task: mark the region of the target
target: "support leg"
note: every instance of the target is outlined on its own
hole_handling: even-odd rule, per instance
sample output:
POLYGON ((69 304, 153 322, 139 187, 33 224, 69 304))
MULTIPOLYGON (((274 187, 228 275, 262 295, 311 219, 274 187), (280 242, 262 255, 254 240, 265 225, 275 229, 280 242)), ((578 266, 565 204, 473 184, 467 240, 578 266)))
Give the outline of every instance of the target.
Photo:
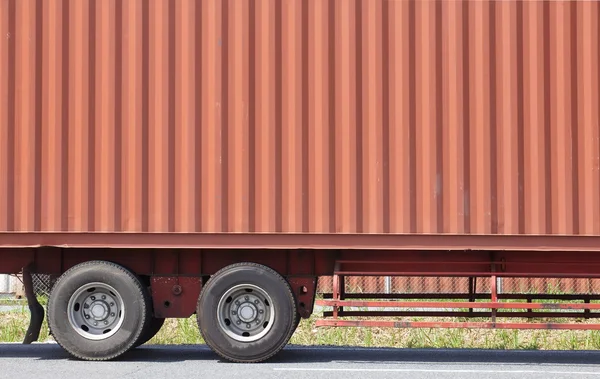
MULTIPOLYGON (((491 277, 491 299, 492 303, 496 303, 498 302, 497 289, 497 278, 494 274, 491 277)), ((496 324, 497 310, 495 307, 491 312, 492 318, 492 322, 496 324)))
MULTIPOLYGON (((341 300, 345 300, 345 276, 341 275, 339 275, 339 299, 341 300)), ((339 311, 343 313, 344 307, 339 307, 339 311)))
MULTIPOLYGON (((340 300, 340 280, 339 275, 335 274, 333 276, 332 291, 333 289, 332 294, 333 300, 340 300)), ((336 319, 338 318, 338 312, 339 310, 337 305, 333 305, 333 318, 336 319)))
MULTIPOLYGON (((590 314, 590 310, 589 309, 585 309, 584 312, 584 317, 585 319, 589 319, 590 314)), ((589 299, 585 299, 584 302, 586 304, 590 304, 590 300, 589 299)))
MULTIPOLYGON (((474 277, 469 277, 469 302, 475 302, 476 286, 476 278, 474 277)), ((471 313, 473 312, 473 308, 470 308, 469 311, 471 313)))
POLYGON ((32 277, 29 265, 23 271, 23 277, 26 297, 27 299, 30 312, 30 322, 23 344, 30 344, 38 340, 45 315, 44 309, 38 301, 34 291, 32 277))

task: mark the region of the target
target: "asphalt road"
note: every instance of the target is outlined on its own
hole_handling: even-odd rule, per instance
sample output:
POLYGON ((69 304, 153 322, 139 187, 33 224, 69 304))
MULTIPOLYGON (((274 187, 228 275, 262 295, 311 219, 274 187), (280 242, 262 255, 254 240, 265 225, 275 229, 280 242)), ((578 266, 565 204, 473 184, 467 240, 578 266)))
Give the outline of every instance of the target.
POLYGON ((223 361, 205 346, 145 346, 132 351, 117 361, 107 362, 85 362, 73 360, 56 344, 37 344, 26 346, 15 344, 0 344, 0 378, 14 379, 25 378, 51 379, 76 377, 90 379, 138 378, 143 379, 165 378, 169 379, 190 378, 234 378, 254 379, 277 378, 326 378, 330 379, 367 378, 408 378, 412 379, 431 378, 517 378, 521 379, 578 378, 600 378, 600 351, 561 352, 454 350, 378 349, 346 348, 327 348, 288 346, 274 359, 267 363, 255 364, 232 364, 223 361))

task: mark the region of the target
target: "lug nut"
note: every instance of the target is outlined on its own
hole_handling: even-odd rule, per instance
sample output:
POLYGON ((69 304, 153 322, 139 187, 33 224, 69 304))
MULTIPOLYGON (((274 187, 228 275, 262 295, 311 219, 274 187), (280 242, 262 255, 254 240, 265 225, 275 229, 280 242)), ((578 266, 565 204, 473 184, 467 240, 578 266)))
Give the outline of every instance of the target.
POLYGON ((258 302, 260 301, 256 300, 253 302, 258 305, 260 303, 258 302))
POLYGON ((96 299, 96 297, 94 296, 92 296, 90 297, 92 301, 95 301, 96 299))
POLYGON ((264 313, 264 310, 261 309, 260 311, 259 309, 259 313, 262 314, 264 313))
POLYGON ((86 314, 85 317, 86 319, 90 319, 90 316, 86 314))
POLYGON ((239 306, 240 304, 240 302, 236 300, 235 303, 235 304, 239 306))
POLYGON ((234 315, 237 315, 237 312, 236 311, 232 311, 233 316, 234 315))
POLYGON ((247 325, 246 325, 248 329, 252 326, 248 323, 247 325))
POLYGON ((113 303, 112 301, 110 304, 111 307, 115 305, 114 301, 113 303))
POLYGON ((245 300, 248 301, 249 299, 249 297, 247 296, 245 296, 245 300))
POLYGON ((102 300, 105 300, 106 298, 106 296, 104 295, 102 295, 102 300))
POLYGON ((104 324, 107 325, 108 325, 108 321, 104 321, 104 324))
POLYGON ((115 317, 115 313, 111 313, 111 317, 115 317))
POLYGON ((240 325, 241 323, 240 319, 239 321, 238 319, 237 324, 240 325))
POLYGON ((94 326, 97 326, 98 324, 98 322, 94 322, 94 326))

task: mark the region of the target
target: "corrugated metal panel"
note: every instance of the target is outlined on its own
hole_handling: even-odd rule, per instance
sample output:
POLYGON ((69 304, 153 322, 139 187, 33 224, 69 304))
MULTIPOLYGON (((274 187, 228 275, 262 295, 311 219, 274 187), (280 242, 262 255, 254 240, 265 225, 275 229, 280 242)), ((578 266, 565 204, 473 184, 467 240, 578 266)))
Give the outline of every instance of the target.
POLYGON ((340 232, 518 234, 600 234, 600 49, 600 1, 546 1, 224 0, 0 0, 0 231, 340 232))

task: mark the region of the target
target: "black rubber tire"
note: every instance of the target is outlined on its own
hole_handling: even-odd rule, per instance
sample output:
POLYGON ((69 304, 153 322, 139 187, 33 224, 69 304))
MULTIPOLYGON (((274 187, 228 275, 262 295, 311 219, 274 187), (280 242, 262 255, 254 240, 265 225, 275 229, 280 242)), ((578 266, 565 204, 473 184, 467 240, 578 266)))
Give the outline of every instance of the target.
POLYGON ((152 317, 146 330, 142 334, 137 342, 136 341, 135 347, 138 347, 146 343, 152 339, 160 330, 165 322, 165 318, 158 318, 152 317))
POLYGON ((291 338, 293 334, 294 334, 297 329, 302 318, 299 314, 296 314, 294 325, 293 329, 294 331, 290 337, 291 338))
POLYGON ((49 298, 48 307, 48 323, 51 334, 59 345, 74 357, 82 360, 97 361, 112 360, 124 354, 133 347, 152 318, 151 311, 151 302, 148 292, 137 276, 122 266, 107 261, 90 261, 72 267, 60 277, 53 288, 49 298), (67 309, 70 297, 81 287, 91 282, 100 282, 110 285, 119 293, 127 307, 121 328, 113 335, 107 339, 96 341, 87 339, 76 332, 68 320, 67 309))
POLYGON ((293 293, 287 281, 280 274, 268 267, 253 263, 239 263, 224 268, 211 277, 202 291, 197 304, 197 320, 200 331, 207 345, 215 352, 223 358, 229 361, 241 363, 253 363, 265 361, 277 354, 286 345, 294 331, 297 313, 293 293), (275 310, 275 317, 274 322, 269 332, 259 340, 251 342, 240 342, 230 337, 222 330, 217 317, 217 309, 220 298, 232 287, 239 284, 253 284, 267 292, 272 299, 275 310))
POLYGON ((293 336, 297 329, 301 320, 301 316, 298 314, 296 314, 294 323, 292 329, 293 330, 288 339, 288 344, 289 342, 293 336))

